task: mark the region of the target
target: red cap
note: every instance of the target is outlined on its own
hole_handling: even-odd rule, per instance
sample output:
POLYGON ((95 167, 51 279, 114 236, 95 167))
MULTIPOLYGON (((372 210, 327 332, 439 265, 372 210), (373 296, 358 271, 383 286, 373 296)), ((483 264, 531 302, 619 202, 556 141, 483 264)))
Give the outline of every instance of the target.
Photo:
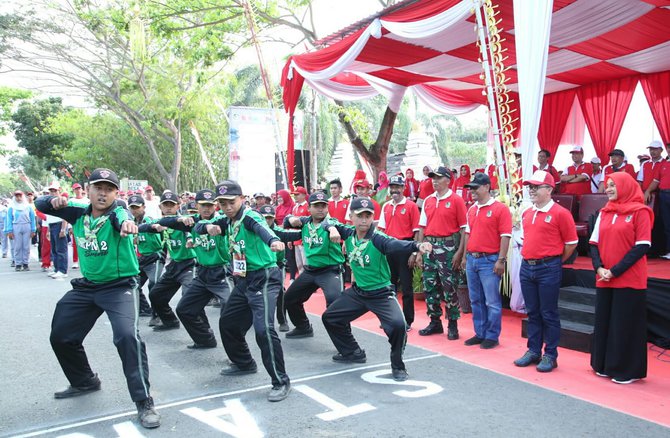
POLYGON ((296 186, 295 190, 291 193, 294 194, 302 194, 307 195, 308 193, 305 187, 300 186, 296 186))
POLYGON ((62 192, 60 195, 64 197, 69 198, 69 194, 66 192, 62 192))
POLYGON ((547 172, 540 170, 536 170, 529 179, 525 180, 523 184, 526 185, 548 185, 555 188, 555 182, 553 176, 547 172))
POLYGON ((135 192, 136 195, 141 195, 145 192, 141 189, 137 189, 135 192))
POLYGON ((72 186, 72 189, 81 188, 83 187, 78 183, 74 183, 72 186))
POLYGON ((150 190, 153 191, 153 190, 152 186, 148 185, 143 189, 146 191, 150 190))
POLYGON ((119 195, 125 195, 128 193, 125 191, 119 191, 119 195))
POLYGON ((370 185, 368 181, 364 179, 359 180, 355 181, 354 185, 354 189, 356 189, 358 187, 362 187, 366 188, 370 187, 370 185))

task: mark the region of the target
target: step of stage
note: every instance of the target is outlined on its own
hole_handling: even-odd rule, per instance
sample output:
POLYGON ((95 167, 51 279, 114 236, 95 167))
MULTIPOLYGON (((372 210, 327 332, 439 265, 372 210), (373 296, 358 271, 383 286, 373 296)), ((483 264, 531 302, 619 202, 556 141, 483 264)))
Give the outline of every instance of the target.
POLYGON ((595 307, 592 305, 568 301, 559 298, 558 308, 561 321, 572 322, 593 326, 595 322, 595 307))
POLYGON ((584 304, 595 306, 596 294, 595 289, 591 288, 582 287, 576 286, 569 286, 565 287, 561 287, 559 294, 559 299, 569 302, 584 304))
MULTIPOLYGON (((593 333, 593 326, 585 324, 561 320, 561 332, 559 344, 560 347, 582 352, 588 353, 590 352, 593 333)), ((522 321, 522 337, 527 338, 527 326, 528 322, 527 318, 522 321)))

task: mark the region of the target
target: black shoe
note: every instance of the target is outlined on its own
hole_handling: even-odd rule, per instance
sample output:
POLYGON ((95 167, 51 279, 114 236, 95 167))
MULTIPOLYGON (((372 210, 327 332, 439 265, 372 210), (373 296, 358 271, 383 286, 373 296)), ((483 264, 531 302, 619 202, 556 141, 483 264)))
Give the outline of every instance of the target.
POLYGON ((23 270, 23 266, 21 265, 16 265, 15 267, 15 271, 19 272, 23 270))
POLYGON ((161 323, 160 317, 156 316, 153 316, 149 322, 148 325, 150 327, 154 327, 160 325, 161 323))
POLYGON ((279 331, 282 332, 288 332, 290 329, 289 324, 285 322, 286 323, 281 323, 279 326, 279 331))
POLYGON ((160 415, 156 411, 154 407, 154 403, 152 398, 148 397, 147 399, 140 401, 136 402, 137 409, 138 413, 138 418, 141 425, 145 428, 151 429, 156 428, 160 426, 160 415))
POLYGON ((397 381, 404 381, 408 380, 409 377, 407 371, 404 369, 392 369, 392 375, 394 380, 397 381))
POLYGON ((160 324, 153 327, 154 332, 155 331, 165 331, 170 330, 177 329, 181 326, 180 325, 179 321, 175 321, 173 322, 160 324))
POLYGON ((313 329, 311 325, 307 327, 309 328, 299 328, 297 327, 290 331, 286 333, 285 337, 288 338, 301 338, 312 337, 314 336, 313 329))
POLYGON ((488 339, 484 339, 480 346, 481 349, 490 349, 494 348, 499 345, 499 342, 497 341, 492 340, 488 339))
POLYGON ((205 343, 194 343, 190 345, 187 346, 188 349, 209 349, 216 348, 217 344, 216 340, 215 340, 205 343))
POLYGON ((15 263, 16 262, 12 261, 10 267, 15 267, 15 263))
POLYGON ((23 266, 23 271, 30 271, 29 265, 25 264, 23 266))
POLYGON ((464 341, 464 345, 469 346, 471 346, 481 344, 484 342, 484 339, 480 338, 476 336, 474 336, 464 341))
POLYGON ((278 402, 283 400, 288 397, 289 393, 290 393, 291 387, 290 383, 285 383, 287 384, 277 385, 273 386, 268 395, 268 401, 273 402, 278 402))
POLYGON ((423 329, 419 330, 419 335, 422 336, 427 336, 435 334, 440 334, 444 333, 444 331, 442 323, 440 320, 431 320, 431 321, 428 326, 423 329))
POLYGON ((140 317, 151 317, 153 314, 151 310, 147 310, 145 311, 140 311, 139 314, 140 317))
POLYGON ((542 358, 537 354, 530 351, 527 351, 522 357, 514 361, 514 365, 521 367, 526 367, 532 364, 538 364, 542 358))
POLYGON ((448 340, 455 340, 459 339, 459 335, 457 323, 457 320, 449 320, 448 325, 448 340))
POLYGON ((235 376, 251 374, 257 373, 258 369, 255 360, 252 364, 246 367, 242 368, 236 364, 233 363, 228 367, 221 370, 220 374, 226 376, 235 376))
POLYGON ((365 351, 358 348, 353 353, 345 355, 338 353, 336 355, 332 356, 332 360, 336 362, 343 363, 366 363, 366 356, 365 351))
POLYGON ((84 395, 93 392, 97 391, 101 389, 101 383, 96 373, 88 385, 80 386, 76 387, 72 386, 68 386, 68 388, 62 391, 56 392, 54 394, 54 398, 58 399, 62 399, 75 397, 84 395))
POLYGON ((557 360, 553 358, 546 355, 543 355, 540 362, 536 368, 538 372, 540 372, 544 373, 551 372, 553 369, 557 368, 557 360))

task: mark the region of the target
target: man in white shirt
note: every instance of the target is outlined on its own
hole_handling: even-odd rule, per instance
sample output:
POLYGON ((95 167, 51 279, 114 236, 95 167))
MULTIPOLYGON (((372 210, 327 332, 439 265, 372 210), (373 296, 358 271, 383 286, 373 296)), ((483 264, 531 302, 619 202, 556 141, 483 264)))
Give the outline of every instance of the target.
POLYGON ((143 197, 145 201, 145 215, 153 219, 158 219, 162 217, 162 214, 159 207, 159 199, 154 195, 154 191, 151 185, 147 185, 144 189, 143 197))
POLYGON ((591 159, 591 163, 593 168, 593 173, 590 178, 591 193, 598 193, 599 189, 600 182, 602 181, 601 160, 596 156, 591 159))

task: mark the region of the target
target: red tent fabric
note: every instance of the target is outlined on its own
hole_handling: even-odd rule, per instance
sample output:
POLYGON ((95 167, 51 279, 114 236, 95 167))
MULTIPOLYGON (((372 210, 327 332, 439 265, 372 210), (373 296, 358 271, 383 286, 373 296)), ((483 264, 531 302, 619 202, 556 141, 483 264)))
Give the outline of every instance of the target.
MULTIPOLYGON (((397 109, 405 92, 410 89, 422 100, 438 111, 457 113, 470 110, 484 103, 482 70, 471 0, 420 0, 402 2, 324 40, 324 48, 307 53, 291 56, 286 63, 282 76, 285 110, 293 115, 304 82, 326 96, 344 100, 360 99, 380 94, 387 95, 391 109, 397 109), (347 76, 357 76, 357 81, 346 80, 347 76)), ((670 0, 554 0, 548 61, 544 94, 555 93, 602 81, 610 81, 670 70, 670 32, 666 31, 670 18, 670 0)), ((513 92, 517 91, 515 65, 513 0, 493 0, 498 6, 507 66, 508 88, 513 92)))
POLYGON ((670 72, 663 72, 655 74, 645 75, 641 77, 640 81, 651 110, 652 114, 660 133, 662 141, 666 144, 670 143, 670 72))

